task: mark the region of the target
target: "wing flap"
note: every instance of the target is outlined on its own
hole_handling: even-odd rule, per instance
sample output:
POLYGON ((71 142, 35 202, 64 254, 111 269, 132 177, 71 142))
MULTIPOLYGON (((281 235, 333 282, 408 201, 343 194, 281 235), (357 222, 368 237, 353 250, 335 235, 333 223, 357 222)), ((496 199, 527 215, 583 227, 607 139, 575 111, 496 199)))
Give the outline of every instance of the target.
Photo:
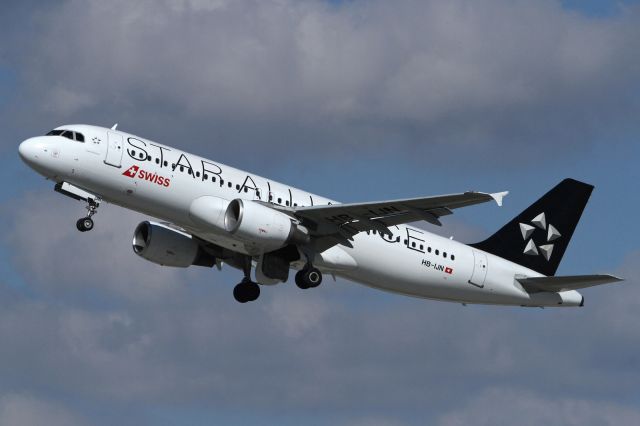
POLYGON ((515 278, 527 291, 536 291, 557 292, 580 289, 605 284, 623 281, 623 279, 612 275, 580 275, 576 276, 561 276, 535 277, 515 278))

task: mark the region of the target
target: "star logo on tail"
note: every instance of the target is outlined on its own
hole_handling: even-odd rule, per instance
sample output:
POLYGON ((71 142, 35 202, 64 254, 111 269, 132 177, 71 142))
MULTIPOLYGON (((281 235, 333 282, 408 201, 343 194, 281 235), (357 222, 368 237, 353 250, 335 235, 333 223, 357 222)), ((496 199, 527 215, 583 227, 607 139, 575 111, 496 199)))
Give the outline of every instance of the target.
POLYGON ((523 238, 526 242, 523 254, 534 256, 541 255, 548 261, 552 254, 555 245, 550 243, 561 237, 561 233, 551 224, 547 224, 546 216, 544 212, 542 212, 531 220, 530 224, 524 223, 519 223, 520 230, 523 238), (536 229, 540 229, 546 232, 546 244, 536 245, 532 236, 536 229))

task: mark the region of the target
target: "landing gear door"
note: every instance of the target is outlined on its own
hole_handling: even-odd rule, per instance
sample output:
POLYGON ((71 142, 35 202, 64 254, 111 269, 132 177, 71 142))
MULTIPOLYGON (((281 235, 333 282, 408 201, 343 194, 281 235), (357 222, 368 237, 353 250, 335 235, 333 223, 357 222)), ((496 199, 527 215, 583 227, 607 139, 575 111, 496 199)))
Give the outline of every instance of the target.
POLYGON ((482 288, 484 285, 487 273, 488 265, 486 253, 474 250, 473 249, 474 262, 474 266, 472 275, 469 281, 469 283, 478 287, 482 288))
POLYGON ((105 162, 106 164, 117 167, 121 167, 121 163, 123 152, 123 136, 117 133, 111 132, 107 132, 108 143, 107 144, 107 152, 105 162))

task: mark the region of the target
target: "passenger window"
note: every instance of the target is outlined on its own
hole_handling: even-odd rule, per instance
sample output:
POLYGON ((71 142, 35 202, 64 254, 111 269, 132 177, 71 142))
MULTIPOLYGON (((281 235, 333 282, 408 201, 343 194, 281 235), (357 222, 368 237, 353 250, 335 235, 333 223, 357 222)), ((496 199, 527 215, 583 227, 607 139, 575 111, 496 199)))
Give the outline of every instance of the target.
POLYGON ((447 258, 447 253, 445 252, 443 252, 443 257, 446 258, 447 258))
POLYGON ((414 249, 416 247, 416 243, 415 242, 411 242, 413 243, 411 244, 414 249))
POLYGON ((408 240, 406 239, 404 239, 403 243, 408 246, 408 240))
POLYGON ((452 261, 455 260, 455 256, 452 254, 450 258, 451 258, 452 261))
POLYGON ((270 194, 269 197, 269 201, 272 201, 273 199, 273 195, 270 194))
POLYGON ((431 247, 428 247, 427 249, 428 253, 431 253, 432 250, 431 247))
POLYGON ((160 159, 158 158, 155 159, 156 164, 160 164, 160 159))
POLYGON ((164 166, 167 167, 168 165, 168 161, 165 160, 164 162, 164 166))
POLYGON ((131 156, 134 157, 136 156, 136 151, 134 150, 131 151, 131 156))
POLYGON ((425 249, 424 248, 423 245, 420 245, 420 249, 421 251, 425 249))
POLYGON ((220 186, 224 185, 224 181, 221 177, 220 182, 220 186))
POLYGON ((85 142, 84 136, 80 133, 76 132, 75 135, 75 137, 76 141, 81 142, 85 142))
POLYGON ((198 170, 196 173, 196 177, 200 177, 200 173, 198 170))
POLYGON ((141 153, 143 152, 139 153, 139 157, 140 159, 144 159, 145 157, 143 153, 141 153))
POLYGON ((396 242, 400 242, 400 237, 399 235, 396 239, 396 242))
POLYGON ((180 172, 184 172, 184 168, 181 164, 180 168, 180 172))
POLYGON ((147 161, 151 161, 151 159, 152 159, 150 155, 147 156, 147 161))
POLYGON ((203 180, 208 180, 208 176, 205 172, 205 174, 203 174, 203 180))
POLYGON ((240 185, 238 184, 236 184, 236 190, 239 190, 240 189, 240 185))
POLYGON ((228 182, 228 187, 231 188, 232 188, 232 182, 228 182))
POLYGON ((278 198, 278 202, 277 200, 278 204, 280 204, 282 203, 282 199, 280 198, 278 198))
POLYGON ((246 187, 244 187, 244 192, 247 193, 248 193, 248 188, 246 187))
POLYGON ((296 203, 294 203, 294 207, 297 207, 299 205, 296 203))
POLYGON ((289 201, 288 200, 285 202, 286 206, 289 206, 289 201))
POLYGON ((439 251, 437 248, 435 251, 435 255, 439 255, 439 251))
POLYGON ((189 175, 192 175, 192 170, 193 169, 189 168, 188 167, 187 172, 189 175))
POLYGON ((214 176, 212 176, 212 182, 216 183, 214 182, 216 182, 216 177, 214 176))

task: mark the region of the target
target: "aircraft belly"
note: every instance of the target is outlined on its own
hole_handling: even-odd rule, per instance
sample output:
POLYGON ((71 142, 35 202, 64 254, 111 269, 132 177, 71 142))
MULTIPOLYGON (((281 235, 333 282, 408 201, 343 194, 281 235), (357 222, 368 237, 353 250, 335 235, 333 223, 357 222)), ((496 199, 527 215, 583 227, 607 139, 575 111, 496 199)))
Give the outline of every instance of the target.
POLYGON ((495 286, 489 276, 483 289, 468 282, 472 274, 473 256, 470 249, 463 244, 438 241, 443 244, 450 243, 451 251, 456 253, 456 260, 447 265, 453 265, 442 269, 433 256, 409 250, 406 246, 388 246, 385 242, 367 241, 368 244, 357 244, 357 239, 353 249, 345 249, 357 262, 358 268, 354 270, 338 272, 339 275, 365 285, 387 291, 416 297, 461 302, 496 304, 520 304, 529 298, 516 288, 501 289, 495 286))

